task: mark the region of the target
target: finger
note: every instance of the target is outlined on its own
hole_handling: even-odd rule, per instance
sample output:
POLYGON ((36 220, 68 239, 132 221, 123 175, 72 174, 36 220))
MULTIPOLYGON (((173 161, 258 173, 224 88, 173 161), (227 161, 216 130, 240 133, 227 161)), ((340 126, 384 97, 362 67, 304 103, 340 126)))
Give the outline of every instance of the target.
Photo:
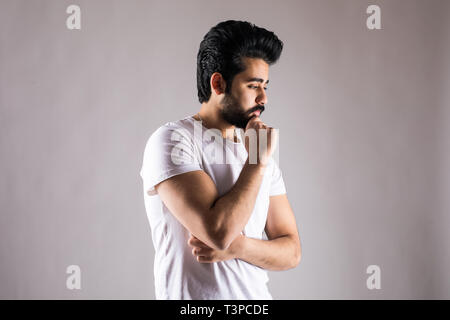
POLYGON ((193 240, 188 243, 189 245, 190 246, 195 248, 196 247, 200 248, 211 249, 209 246, 199 240, 193 240))
POLYGON ((258 115, 257 117, 256 115, 254 116, 252 116, 249 120, 245 129, 246 130, 251 127, 253 127, 255 123, 261 122, 262 124, 262 122, 258 115))
POLYGON ((210 263, 214 262, 213 258, 210 256, 198 256, 197 259, 198 262, 203 263, 210 263))
POLYGON ((189 246, 194 246, 194 244, 195 238, 191 236, 188 240, 188 242, 187 242, 189 246))
POLYGON ((249 123, 263 123, 263 122, 260 117, 255 115, 256 116, 251 117, 251 120, 250 118, 249 123))
POLYGON ((265 125, 265 124, 261 122, 262 123, 258 123, 258 125, 257 123, 258 129, 267 129, 267 125, 265 125))
POLYGON ((208 248, 196 247, 195 246, 192 250, 192 254, 195 256, 199 256, 210 255, 212 252, 212 250, 208 248))
POLYGON ((200 240, 194 236, 191 236, 189 240, 188 241, 188 245, 193 246, 208 246, 200 240))

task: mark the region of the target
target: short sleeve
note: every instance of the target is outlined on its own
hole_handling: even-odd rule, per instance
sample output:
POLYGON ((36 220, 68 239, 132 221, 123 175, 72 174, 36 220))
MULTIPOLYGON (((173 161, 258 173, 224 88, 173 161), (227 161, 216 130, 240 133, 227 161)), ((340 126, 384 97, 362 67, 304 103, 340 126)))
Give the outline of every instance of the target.
POLYGON ((191 171, 202 170, 201 163, 192 136, 187 129, 171 126, 166 124, 157 129, 149 138, 146 145, 140 175, 143 181, 144 189, 148 195, 156 195, 155 185, 173 176, 191 171))
POLYGON ((272 158, 273 162, 273 167, 271 184, 270 189, 269 196, 273 196, 277 195, 286 194, 286 189, 283 178, 282 173, 277 163, 272 158))

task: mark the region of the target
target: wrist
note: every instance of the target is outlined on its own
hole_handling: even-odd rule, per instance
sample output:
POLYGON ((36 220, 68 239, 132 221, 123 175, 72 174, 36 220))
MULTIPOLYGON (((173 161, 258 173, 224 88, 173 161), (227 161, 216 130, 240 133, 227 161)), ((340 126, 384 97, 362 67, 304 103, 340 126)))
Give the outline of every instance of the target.
POLYGON ((262 174, 264 174, 265 173, 268 162, 269 161, 259 161, 256 163, 252 163, 248 160, 250 159, 248 157, 245 164, 246 167, 251 168, 251 170, 254 170, 259 172, 262 174))

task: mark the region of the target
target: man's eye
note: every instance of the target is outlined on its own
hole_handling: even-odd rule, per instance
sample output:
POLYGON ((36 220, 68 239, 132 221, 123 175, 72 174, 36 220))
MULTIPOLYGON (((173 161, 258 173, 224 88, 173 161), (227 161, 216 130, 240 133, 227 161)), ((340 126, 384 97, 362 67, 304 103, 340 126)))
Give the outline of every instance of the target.
MULTIPOLYGON (((256 89, 260 87, 257 86, 249 86, 249 88, 256 89)), ((268 88, 266 87, 264 87, 264 90, 268 90, 268 88)))

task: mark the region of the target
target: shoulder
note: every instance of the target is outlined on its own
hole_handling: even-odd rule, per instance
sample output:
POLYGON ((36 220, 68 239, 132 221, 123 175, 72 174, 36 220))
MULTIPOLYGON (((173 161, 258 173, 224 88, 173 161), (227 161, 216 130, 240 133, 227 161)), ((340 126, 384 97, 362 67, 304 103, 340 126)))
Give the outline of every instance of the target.
POLYGON ((192 121, 190 121, 188 117, 183 119, 174 121, 167 122, 156 129, 150 136, 147 141, 147 145, 162 144, 179 141, 183 139, 188 139, 190 140, 193 135, 192 129, 193 127, 192 121))

